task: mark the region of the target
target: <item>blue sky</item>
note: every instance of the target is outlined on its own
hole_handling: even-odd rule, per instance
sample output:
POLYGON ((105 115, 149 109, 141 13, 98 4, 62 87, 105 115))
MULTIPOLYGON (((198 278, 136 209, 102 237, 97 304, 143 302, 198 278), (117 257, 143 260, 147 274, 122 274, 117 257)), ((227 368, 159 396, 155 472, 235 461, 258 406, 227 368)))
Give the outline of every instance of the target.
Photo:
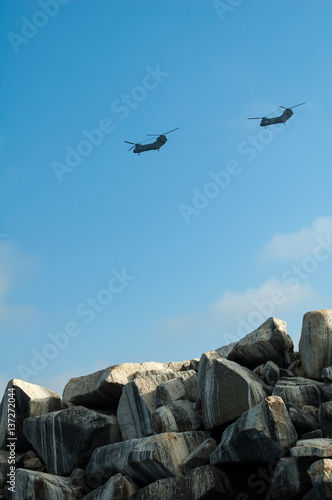
POLYGON ((304 312, 331 307, 330 279, 332 267, 331 166, 332 146, 330 134, 332 68, 331 6, 328 2, 244 0, 174 2, 170 1, 50 0, 31 1, 3 0, 0 5, 2 75, 0 138, 1 181, 0 260, 0 314, 3 354, 0 378, 2 389, 10 378, 23 378, 61 392, 67 380, 117 363, 185 360, 234 341, 258 326, 271 315, 284 320, 297 348, 304 312), (147 134, 164 132, 178 127, 161 150, 135 155, 123 141, 144 141, 147 134), (246 119, 303 102, 287 124, 261 129, 258 120, 246 119))

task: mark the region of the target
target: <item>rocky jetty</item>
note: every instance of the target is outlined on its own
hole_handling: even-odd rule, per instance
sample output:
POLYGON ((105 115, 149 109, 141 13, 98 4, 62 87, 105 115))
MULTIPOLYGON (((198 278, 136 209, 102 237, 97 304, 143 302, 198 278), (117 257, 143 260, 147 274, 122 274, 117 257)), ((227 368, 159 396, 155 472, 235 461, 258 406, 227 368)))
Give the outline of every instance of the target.
POLYGON ((45 388, 20 380, 11 380, 8 384, 0 408, 0 499, 33 500, 66 500, 75 499, 98 500, 174 500, 180 498, 184 500, 222 499, 227 500, 317 500, 332 499, 332 310, 311 311, 304 315, 299 352, 295 352, 284 321, 272 318, 237 342, 203 353, 199 359, 165 363, 127 363, 109 367, 92 374, 69 380, 61 398, 58 394, 45 388), (13 408, 15 408, 15 427, 8 425, 13 408))

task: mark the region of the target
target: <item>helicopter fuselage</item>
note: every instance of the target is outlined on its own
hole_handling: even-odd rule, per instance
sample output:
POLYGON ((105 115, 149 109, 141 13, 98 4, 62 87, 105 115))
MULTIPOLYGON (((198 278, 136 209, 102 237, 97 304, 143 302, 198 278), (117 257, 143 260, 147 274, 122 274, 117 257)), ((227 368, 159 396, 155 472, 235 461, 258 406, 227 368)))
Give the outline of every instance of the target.
POLYGON ((288 108, 286 108, 282 114, 282 115, 275 117, 271 118, 263 117, 260 124, 261 127, 264 127, 275 124, 284 123, 293 115, 293 113, 292 109, 288 108))
POLYGON ((133 153, 137 153, 139 154, 142 152, 153 150, 159 150, 167 141, 167 139, 165 135, 161 135, 152 143, 144 145, 142 144, 136 144, 133 153))

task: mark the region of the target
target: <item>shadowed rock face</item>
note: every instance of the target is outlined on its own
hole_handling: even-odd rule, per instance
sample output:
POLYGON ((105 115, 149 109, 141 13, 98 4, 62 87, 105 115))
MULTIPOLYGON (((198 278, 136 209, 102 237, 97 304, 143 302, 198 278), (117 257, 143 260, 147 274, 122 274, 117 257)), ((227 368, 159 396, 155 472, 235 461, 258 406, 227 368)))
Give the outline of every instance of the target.
POLYGON ((319 499, 328 499, 332 498, 332 459, 322 459, 312 464, 308 470, 308 474, 310 478, 316 494, 319 499))
POLYGON ((142 489, 133 496, 131 500, 141 500, 184 499, 192 500, 215 499, 232 500, 234 497, 230 495, 227 484, 227 481, 222 472, 212 466, 208 465, 197 468, 190 472, 184 477, 175 477, 159 480, 142 489))
POLYGON ((93 491, 83 498, 86 500, 126 500, 134 494, 139 489, 132 479, 124 477, 122 474, 118 473, 109 479, 105 485, 93 491))
MULTIPOLYGON (((153 434, 154 430, 152 424, 152 416, 156 403, 157 389, 163 385, 165 389, 166 383, 174 381, 179 378, 184 388, 184 396, 191 399, 197 386, 197 377, 196 372, 191 371, 183 372, 175 372, 169 371, 162 374, 154 376, 141 376, 128 383, 124 388, 119 402, 117 414, 120 429, 122 435, 125 440, 139 438, 153 434)), ((192 425, 198 429, 199 425, 192 425)), ((189 428, 186 430, 193 430, 189 428)), ((159 403, 161 398, 159 397, 159 403)), ((174 426, 173 430, 176 430, 174 426)))
POLYGON ((221 357, 214 350, 213 351, 203 354, 199 365, 198 378, 198 387, 199 395, 202 405, 202 418, 205 429, 211 429, 233 420, 238 417, 245 411, 251 408, 264 399, 267 394, 264 390, 260 379, 249 370, 234 362, 221 357))
POLYGON ((15 425, 16 451, 25 451, 27 449, 27 442, 23 434, 23 420, 29 417, 40 415, 60 409, 61 402, 59 394, 38 385, 29 383, 18 379, 13 379, 7 385, 0 407, 0 450, 7 450, 8 424, 8 415, 15 413, 15 425), (14 389, 14 403, 9 407, 8 389, 14 389))
POLYGON ((276 384, 273 390, 273 394, 282 398, 285 403, 292 403, 295 407, 301 408, 306 405, 310 405, 319 406, 324 401, 323 390, 323 383, 301 377, 281 377, 276 384))
POLYGON ((253 368, 267 361, 272 361, 280 367, 284 367, 285 355, 293 351, 293 343, 286 330, 286 322, 272 317, 266 321, 257 329, 247 335, 239 341, 227 346, 217 349, 218 354, 249 368, 253 368))
POLYGON ((312 459, 308 458, 288 457, 284 458, 281 458, 278 463, 274 474, 272 480, 271 486, 268 497, 268 500, 291 500, 301 493, 303 494, 309 491, 312 485, 307 473, 307 470, 312 463, 312 459))
POLYGON ((322 380, 322 373, 323 369, 332 365, 332 310, 324 310, 312 311, 305 314, 303 320, 301 336, 299 346, 299 351, 302 365, 308 378, 318 380, 322 380))
POLYGON ((94 451, 86 469, 87 474, 91 474, 106 466, 111 467, 125 475, 126 473, 135 480, 148 484, 157 480, 176 475, 182 475, 180 468, 180 464, 185 460, 192 451, 209 437, 209 432, 195 431, 197 432, 171 433, 166 433, 144 438, 130 440, 99 448, 94 451))
POLYGON ((72 485, 69 479, 52 475, 50 474, 33 471, 18 469, 16 473, 16 480, 15 499, 43 500, 74 500, 80 498, 80 489, 72 485))
POLYGON ((84 463, 84 457, 90 451, 97 447, 120 439, 116 417, 100 414, 94 411, 79 406, 64 410, 47 414, 39 417, 33 417, 25 420, 24 425, 24 434, 42 459, 46 465, 48 472, 55 474, 68 474, 74 469, 84 463))
POLYGON ((213 453, 210 460, 212 465, 230 462, 247 462, 264 461, 269 462, 281 458, 291 447, 295 442, 297 438, 297 434, 288 414, 286 407, 281 398, 273 396, 270 396, 253 408, 247 411, 224 431, 219 445, 213 453))

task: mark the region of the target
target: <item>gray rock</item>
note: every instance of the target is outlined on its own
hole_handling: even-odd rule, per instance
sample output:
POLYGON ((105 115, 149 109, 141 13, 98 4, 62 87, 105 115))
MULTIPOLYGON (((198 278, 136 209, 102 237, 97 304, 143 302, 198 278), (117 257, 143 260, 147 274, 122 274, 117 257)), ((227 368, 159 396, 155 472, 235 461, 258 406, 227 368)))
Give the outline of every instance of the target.
POLYGON ((291 421, 284 403, 281 398, 274 396, 269 396, 263 401, 251 409, 247 411, 232 424, 226 428, 222 435, 220 443, 210 458, 210 463, 213 465, 230 462, 247 462, 264 461, 268 462, 282 458, 296 441, 297 437, 296 431, 291 421))
POLYGON ((151 423, 152 414, 154 410, 156 389, 163 382, 176 378, 176 374, 173 372, 157 376, 138 378, 128 383, 124 388, 119 402, 117 414, 120 429, 124 440, 134 439, 147 436, 153 434, 153 429, 151 423))
POLYGON ((138 491, 138 487, 130 477, 124 477, 120 472, 109 479, 106 484, 93 491, 83 498, 86 500, 127 500, 133 494, 138 491))
POLYGON ((320 457, 318 458, 332 457, 332 439, 326 438, 320 439, 311 439, 301 440, 297 441, 294 447, 290 449, 290 455, 296 457, 320 457))
POLYGON ((184 399, 186 394, 185 386, 182 378, 176 378, 162 383, 157 387, 155 397, 155 409, 160 408, 158 407, 164 406, 173 402, 180 399, 184 399))
POLYGON ((8 424, 10 415, 15 414, 15 422, 16 452, 28 450, 28 445, 22 431, 23 423, 24 419, 33 416, 39 415, 59 409, 61 403, 59 394, 38 385, 28 383, 18 379, 13 379, 7 385, 0 407, 0 449, 8 451, 7 445, 8 443, 7 438, 10 437, 9 433, 8 424), (13 396, 14 402, 8 397, 12 394, 11 389, 13 389, 13 396), (34 404, 37 399, 38 404, 34 404))
POLYGON ((286 330, 286 322, 271 317, 258 328, 244 337, 244 338, 237 342, 219 349, 217 351, 220 355, 249 368, 254 368, 258 365, 267 361, 272 361, 283 368, 286 354, 293 351, 293 343, 286 330))
POLYGON ((292 403, 295 407, 301 408, 305 405, 310 405, 319 406, 324 401, 324 397, 322 393, 323 383, 301 377, 297 377, 287 378, 286 377, 278 380, 273 390, 273 394, 282 398, 285 403, 292 403))
POLYGON ((322 389, 323 395, 327 401, 331 401, 332 399, 332 382, 325 380, 323 387, 323 391, 322 389))
POLYGON ((38 457, 33 457, 35 458, 30 458, 24 461, 24 468, 26 469, 38 471, 43 472, 45 471, 45 466, 42 462, 38 457))
POLYGON ((211 429, 238 418, 243 412, 251 408, 264 399, 266 393, 263 388, 260 379, 249 370, 232 361, 223 358, 213 351, 202 355, 199 366, 198 377, 198 385, 199 397, 202 403, 202 416, 203 424, 206 429, 211 429))
POLYGON ((280 377, 280 370, 278 366, 272 361, 267 361, 264 366, 261 372, 261 376, 266 384, 270 386, 274 386, 280 377))
POLYGON ((145 372, 149 370, 161 370, 170 371, 161 363, 150 362, 141 364, 135 363, 127 363, 111 366, 107 368, 85 376, 70 379, 64 389, 62 399, 64 404, 72 403, 76 405, 81 405, 90 408, 116 408, 124 386, 130 381, 133 380, 138 372, 145 372))
POLYGON ((310 432, 319 428, 319 425, 315 417, 311 415, 307 412, 302 409, 291 407, 289 410, 289 414, 293 424, 295 427, 298 434, 302 434, 305 433, 310 432))
POLYGON ((295 376, 294 373, 290 370, 282 368, 280 368, 280 377, 293 377, 295 376))
POLYGON ((302 497, 302 500, 319 500, 319 499, 316 494, 314 488, 312 488, 307 494, 302 497))
POLYGON ((197 381, 197 374, 194 370, 189 370, 184 372, 178 372, 176 375, 177 377, 159 384, 156 390, 155 397, 155 401, 154 410, 161 406, 164 406, 180 399, 187 399, 194 402, 198 398, 197 381))
POLYGON ((329 367, 325 367, 322 371, 322 379, 323 379, 327 381, 332 382, 332 366, 327 366, 329 367))
POLYGON ((197 412, 193 408, 193 403, 185 400, 180 400, 157 409, 152 415, 151 426, 156 433, 171 432, 180 432, 197 430, 201 427, 202 423, 201 419, 197 412))
POLYGON ((268 495, 267 500, 291 500, 299 495, 308 492, 312 485, 307 473, 307 469, 313 462, 313 460, 308 458, 288 457, 284 457, 279 460, 274 474, 272 478, 272 484, 268 495))
POLYGON ((112 467, 119 472, 145 484, 169 477, 182 475, 180 468, 181 463, 187 458, 192 451, 209 437, 209 433, 201 431, 194 431, 192 432, 159 434, 143 438, 126 441, 98 448, 94 451, 86 468, 86 474, 98 473, 98 471, 104 467, 112 467))
POLYGON ((213 499, 234 500, 234 498, 229 491, 225 475, 217 469, 209 465, 196 468, 184 476, 167 478, 156 481, 142 489, 132 497, 132 500, 160 500, 165 499, 202 500, 213 499))
POLYGON ((332 401, 327 401, 329 402, 322 403, 319 408, 319 416, 320 428, 322 429, 323 435, 326 438, 332 438, 332 401))
POLYGON ((25 420, 23 429, 25 437, 32 445, 44 462, 49 473, 54 474, 69 474, 72 470, 85 464, 83 459, 87 460, 91 454, 91 450, 95 448, 119 439, 119 435, 116 417, 100 414, 94 411, 80 406, 54 412, 38 417, 33 417, 25 420))
POLYGON ((0 451, 0 488, 4 488, 6 484, 7 480, 7 474, 9 473, 10 469, 9 456, 9 452, 5 451, 0 451))
POLYGON ((299 436, 300 440, 318 439, 323 438, 323 433, 321 429, 319 429, 306 433, 302 434, 299 436))
POLYGON ((31 500, 73 500, 80 497, 80 491, 78 487, 73 486, 68 478, 61 477, 41 472, 18 469, 16 472, 16 476, 15 499, 20 500, 26 499, 31 500))
POLYGON ((310 478, 316 494, 320 500, 330 500, 332 497, 332 459, 323 459, 317 461, 311 465, 307 472, 310 478))
POLYGON ((285 365, 288 367, 291 363, 300 358, 299 352, 293 351, 285 354, 285 365))
POLYGON ((303 318, 302 330, 299 345, 299 349, 301 360, 301 364, 305 370, 307 377, 316 380, 321 380, 323 369, 332 365, 332 310, 323 309, 325 310, 312 311, 305 314, 303 318))
POLYGON ((183 474, 187 474, 191 470, 198 467, 208 464, 211 455, 216 448, 217 444, 213 438, 209 438, 200 445, 194 450, 192 452, 181 464, 180 468, 183 474))

